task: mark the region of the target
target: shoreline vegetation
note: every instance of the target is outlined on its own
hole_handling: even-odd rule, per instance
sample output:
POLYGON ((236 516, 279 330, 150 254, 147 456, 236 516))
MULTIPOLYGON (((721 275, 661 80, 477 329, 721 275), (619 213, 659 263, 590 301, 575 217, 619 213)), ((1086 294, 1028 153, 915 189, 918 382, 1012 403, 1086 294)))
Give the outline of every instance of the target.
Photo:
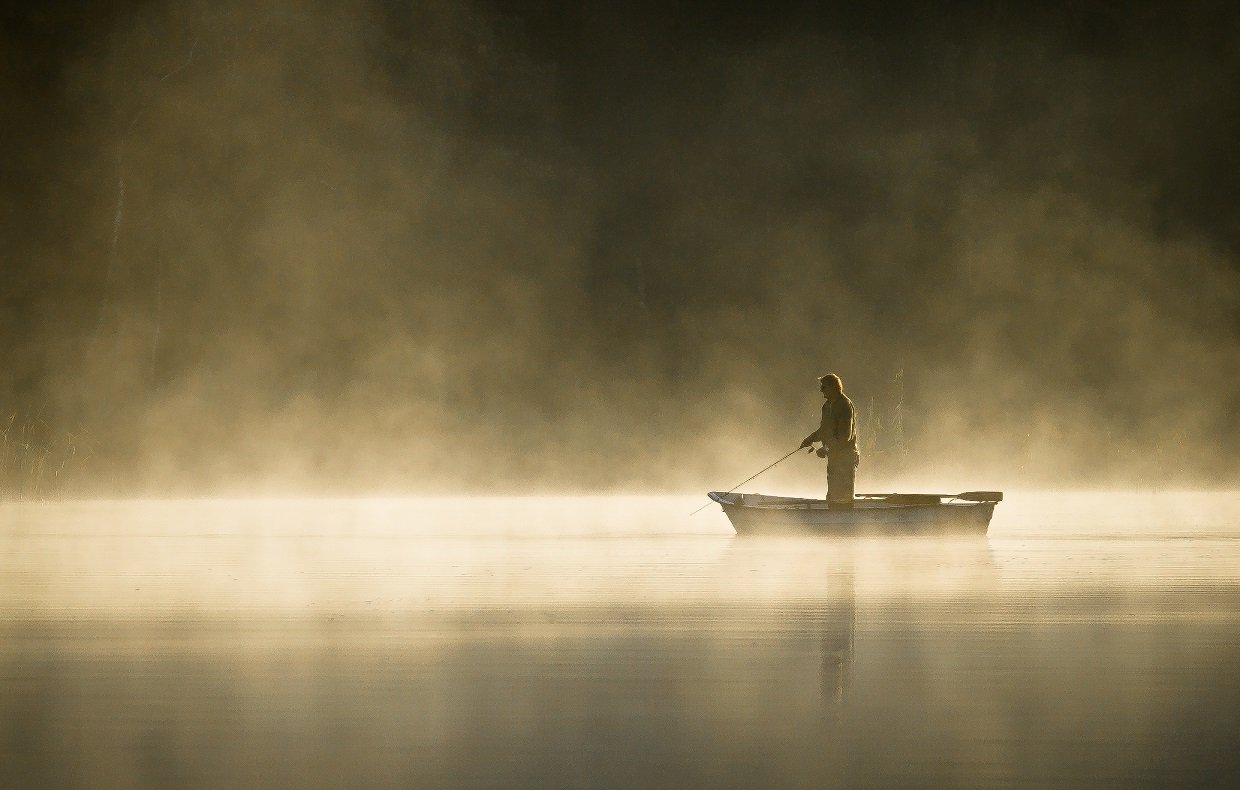
POLYGON ((864 405, 855 404, 858 437, 862 463, 866 463, 866 458, 882 457, 886 464, 897 470, 907 465, 909 450, 905 435, 905 420, 906 414, 904 384, 904 372, 902 368, 894 374, 886 391, 867 397, 864 405), (879 397, 890 405, 885 408, 879 406, 879 397))
POLYGON ((39 500, 63 497, 70 492, 74 478, 80 477, 95 455, 95 443, 87 430, 78 432, 59 430, 50 425, 41 414, 27 415, 11 412, 6 420, 0 423, 0 500, 39 500))

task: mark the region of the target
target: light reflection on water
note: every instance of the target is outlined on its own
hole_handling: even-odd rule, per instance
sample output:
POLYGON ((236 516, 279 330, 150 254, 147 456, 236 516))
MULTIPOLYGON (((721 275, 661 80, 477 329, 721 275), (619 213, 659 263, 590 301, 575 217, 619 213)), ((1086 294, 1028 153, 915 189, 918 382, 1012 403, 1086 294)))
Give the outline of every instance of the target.
POLYGON ((1240 725, 1240 496, 1149 494, 1011 495, 997 510, 988 539, 737 539, 715 506, 690 519, 697 497, 208 501, 0 505, 0 786, 341 786, 772 786, 1224 783, 1240 769, 1235 737, 1240 725))

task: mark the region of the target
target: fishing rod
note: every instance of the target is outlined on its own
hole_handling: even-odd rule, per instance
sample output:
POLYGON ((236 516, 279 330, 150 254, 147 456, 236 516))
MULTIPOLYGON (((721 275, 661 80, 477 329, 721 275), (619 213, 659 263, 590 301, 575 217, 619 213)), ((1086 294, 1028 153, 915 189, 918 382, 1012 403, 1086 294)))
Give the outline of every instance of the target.
MULTIPOLYGON (((736 484, 724 494, 726 495, 731 493, 743 485, 800 451, 802 448, 798 447, 781 458, 765 467, 761 470, 745 480, 736 484)), ((692 516, 712 503, 708 502, 697 509, 689 515, 692 516)), ((814 452, 813 448, 809 447, 807 452, 814 452)))

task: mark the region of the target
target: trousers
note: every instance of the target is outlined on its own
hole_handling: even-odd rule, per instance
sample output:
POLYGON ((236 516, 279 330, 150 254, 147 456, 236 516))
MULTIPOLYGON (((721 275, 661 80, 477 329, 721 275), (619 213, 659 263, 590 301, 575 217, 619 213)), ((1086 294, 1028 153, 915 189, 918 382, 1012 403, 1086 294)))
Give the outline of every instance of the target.
POLYGON ((838 506, 851 507, 854 501, 855 487, 855 477, 858 461, 856 453, 850 449, 832 451, 828 458, 827 481, 827 499, 829 507, 838 506))

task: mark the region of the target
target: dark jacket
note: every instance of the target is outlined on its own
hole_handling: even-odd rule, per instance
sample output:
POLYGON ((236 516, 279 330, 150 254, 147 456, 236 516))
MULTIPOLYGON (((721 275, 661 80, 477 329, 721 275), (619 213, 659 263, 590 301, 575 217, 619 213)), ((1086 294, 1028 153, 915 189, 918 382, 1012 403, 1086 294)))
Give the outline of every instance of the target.
POLYGON ((822 442, 828 450, 843 449, 856 450, 857 437, 854 406, 851 400, 844 394, 840 394, 836 399, 823 401, 820 427, 811 435, 814 440, 822 442))

